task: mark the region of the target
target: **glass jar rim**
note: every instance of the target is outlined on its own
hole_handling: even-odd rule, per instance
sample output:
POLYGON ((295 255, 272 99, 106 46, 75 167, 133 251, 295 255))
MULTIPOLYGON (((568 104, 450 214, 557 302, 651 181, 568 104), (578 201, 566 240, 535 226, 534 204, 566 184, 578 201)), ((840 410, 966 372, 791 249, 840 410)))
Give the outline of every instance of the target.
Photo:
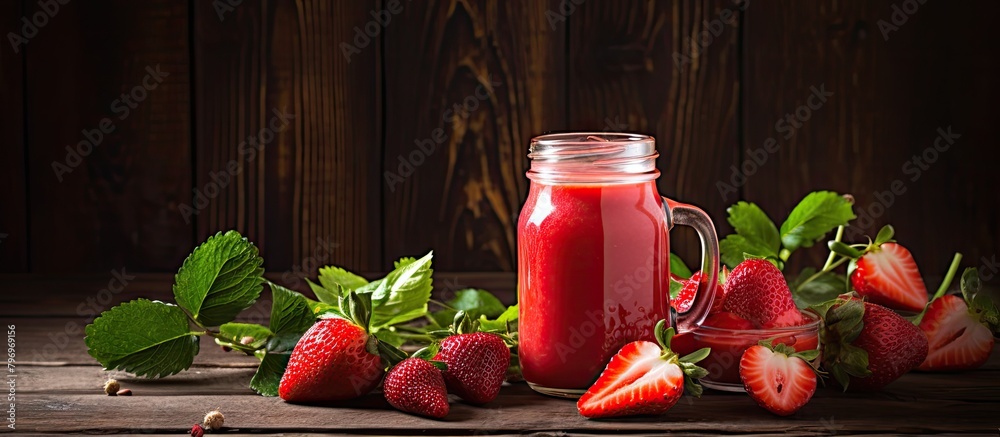
POLYGON ((660 175, 655 162, 658 155, 653 137, 646 134, 594 132, 568 132, 539 135, 531 139, 528 156, 532 164, 526 175, 533 181, 552 183, 630 183, 654 180, 660 175))

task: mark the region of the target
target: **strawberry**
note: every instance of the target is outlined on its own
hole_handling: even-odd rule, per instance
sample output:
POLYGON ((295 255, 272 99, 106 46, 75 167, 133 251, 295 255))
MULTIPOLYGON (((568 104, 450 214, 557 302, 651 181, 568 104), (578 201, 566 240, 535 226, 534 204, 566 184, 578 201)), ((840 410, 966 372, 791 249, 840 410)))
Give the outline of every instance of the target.
POLYGON ((919 328, 888 308, 849 296, 836 299, 825 315, 825 326, 822 335, 824 365, 844 389, 878 390, 921 364, 927 355, 928 347, 927 338, 919 328))
POLYGON ((716 295, 709 313, 712 314, 723 311, 723 308, 726 296, 725 284, 730 274, 730 272, 726 266, 722 266, 718 278, 716 295))
POLYGON ((758 327, 771 323, 775 319, 784 315, 791 309, 795 309, 795 305, 789 288, 780 270, 768 261, 763 259, 748 259, 739 264, 729 275, 725 285, 725 301, 723 305, 723 310, 733 313, 751 322, 758 327))
POLYGON ((448 414, 450 409, 445 382, 441 370, 433 364, 420 358, 408 358, 392 368, 386 377, 384 383, 384 397, 391 405, 399 410, 433 418, 443 418, 448 414))
POLYGON ((739 374, 748 395, 760 406, 780 416, 787 416, 796 412, 810 400, 816 390, 817 380, 814 368, 809 363, 818 357, 819 351, 814 349, 809 351, 797 352, 791 347, 781 344, 773 346, 766 340, 759 345, 752 346, 743 353, 739 366, 739 374))
MULTIPOLYGON (((679 313, 685 313, 689 311, 700 288, 701 284, 705 279, 704 274, 700 271, 694 273, 691 277, 687 279, 670 273, 671 287, 671 306, 679 313)), ((719 274, 714 301, 709 313, 714 313, 720 311, 725 297, 724 284, 725 278, 728 274, 728 269, 724 266, 719 274)))
POLYGON ((432 359, 446 363, 447 368, 444 372, 445 381, 450 392, 473 404, 485 404, 495 399, 505 379, 510 361, 510 351, 501 337, 495 334, 480 332, 475 332, 449 336, 440 342, 439 351, 432 359))
POLYGON ((702 388, 693 380, 706 376, 708 372, 694 364, 707 356, 710 350, 705 348, 682 358, 670 349, 671 340, 674 335, 674 328, 664 329, 665 321, 661 321, 653 328, 658 344, 647 341, 637 341, 626 344, 612 359, 596 381, 578 401, 577 407, 581 415, 590 418, 599 418, 638 415, 656 415, 665 413, 678 401, 685 390, 697 396, 701 394, 702 388))
POLYGON ((978 368, 985 363, 991 354, 994 343, 993 335, 989 328, 981 323, 977 314, 971 311, 965 301, 957 295, 946 295, 934 300, 929 306, 926 314, 919 324, 919 328, 924 332, 928 339, 929 353, 918 369, 928 371, 944 371, 967 370, 978 368))
POLYGON ((754 325, 749 321, 729 312, 718 312, 707 317, 703 324, 704 326, 708 326, 716 328, 736 330, 744 330, 755 329, 754 325))
POLYGON ((917 312, 923 310, 928 298, 927 290, 913 257, 904 246, 890 242, 880 244, 876 242, 868 246, 863 255, 856 260, 856 267, 850 277, 855 290, 869 301, 896 310, 917 312))
POLYGON ((671 294, 670 305, 679 313, 685 313, 690 309, 697 293, 703 274, 700 271, 695 273, 689 279, 682 279, 671 274, 671 280, 680 284, 680 288, 675 295, 671 294))
POLYGON ((368 393, 376 387, 384 374, 384 366, 378 350, 389 345, 380 345, 376 338, 367 332, 370 303, 370 294, 360 295, 353 293, 341 298, 341 311, 348 316, 320 319, 302 336, 292 351, 288 364, 279 384, 279 396, 287 402, 305 403, 341 400, 358 397, 368 393))
POLYGON ((790 327, 804 325, 809 321, 801 312, 798 308, 793 307, 786 310, 772 319, 762 324, 761 328, 765 329, 790 327))

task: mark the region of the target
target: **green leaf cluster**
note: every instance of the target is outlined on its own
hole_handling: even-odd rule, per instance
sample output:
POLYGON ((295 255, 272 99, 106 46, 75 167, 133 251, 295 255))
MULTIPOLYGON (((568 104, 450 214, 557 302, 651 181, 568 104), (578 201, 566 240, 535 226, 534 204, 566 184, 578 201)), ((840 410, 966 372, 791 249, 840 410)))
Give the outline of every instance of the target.
POLYGON ((779 228, 759 206, 753 203, 741 201, 727 209, 727 220, 733 227, 736 232, 719 241, 723 262, 732 269, 747 258, 763 258, 771 261, 781 269, 794 251, 803 247, 811 247, 831 231, 855 218, 852 207, 852 203, 843 196, 831 191, 819 191, 808 194, 792 210, 779 228))

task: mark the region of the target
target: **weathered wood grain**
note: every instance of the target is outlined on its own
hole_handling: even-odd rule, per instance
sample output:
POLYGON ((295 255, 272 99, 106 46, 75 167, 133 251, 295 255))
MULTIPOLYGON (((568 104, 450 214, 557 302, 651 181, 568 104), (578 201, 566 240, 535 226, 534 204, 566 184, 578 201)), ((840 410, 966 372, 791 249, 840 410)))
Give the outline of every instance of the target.
POLYGON ((364 27, 377 2, 271 1, 247 1, 219 14, 213 1, 195 3, 195 91, 197 188, 207 191, 231 174, 230 181, 199 210, 196 218, 200 240, 219 230, 239 229, 257 243, 266 257, 266 267, 273 270, 291 269, 309 263, 315 266, 336 264, 357 270, 383 269, 381 252, 380 153, 378 138, 381 120, 377 110, 380 81, 376 66, 377 40, 347 59, 338 45, 352 42, 355 26, 364 27))
MULTIPOLYGON (((28 221, 26 203, 27 190, 26 171, 24 164, 25 145, 24 136, 24 55, 26 46, 18 43, 16 48, 4 45, 0 51, 0 141, 3 145, 3 157, 0 161, 0 222, 0 272, 26 272, 28 267, 28 221)), ((20 37, 23 24, 20 20, 24 14, 24 1, 9 1, 0 6, 0 27, 20 37)))
POLYGON ((443 0, 419 5, 402 2, 401 11, 384 33, 385 62, 386 137, 384 159, 385 262, 436 248, 435 268, 457 271, 515 271, 517 214, 527 194, 527 150, 529 138, 544 131, 563 128, 564 86, 563 76, 564 30, 550 27, 545 13, 557 7, 557 1, 525 2, 443 0))
POLYGON ((235 396, 246 395, 259 396, 249 387, 249 383, 255 372, 255 367, 227 368, 198 366, 191 369, 163 379, 152 379, 138 378, 125 372, 117 371, 107 371, 95 365, 47 366, 24 365, 17 368, 17 376, 22 385, 18 392, 22 395, 40 395, 45 394, 64 395, 68 394, 81 395, 103 395, 103 384, 110 378, 117 380, 123 389, 127 388, 133 391, 133 396, 218 395, 226 395, 235 396))
MULTIPOLYGON (((976 187, 992 186, 991 169, 998 156, 996 130, 987 128, 991 105, 1000 95, 1000 89, 992 79, 1000 69, 997 45, 977 38, 941 38, 986 26, 999 11, 997 4, 923 3, 912 15, 893 12, 901 3, 887 0, 874 2, 784 2, 751 5, 747 12, 744 44, 744 148, 760 149, 768 138, 776 138, 780 151, 764 154, 767 160, 747 181, 743 193, 779 220, 809 191, 826 188, 854 195, 861 220, 854 240, 864 241, 864 233, 872 235, 885 223, 896 225, 896 236, 910 248, 926 275, 944 271, 954 251, 963 251, 974 266, 997 252, 1000 193, 976 187), (962 135, 945 152, 933 150, 939 127, 962 135), (808 108, 813 86, 834 94, 815 109, 808 108), (775 123, 798 110, 802 120, 798 129, 775 123), (937 160, 921 169, 912 159, 924 154, 937 160), (885 39, 881 29, 905 18, 905 22, 885 39), (896 179, 898 193, 891 193, 896 179)), ((798 258, 799 263, 821 264, 826 252, 824 246, 798 258)))
MULTIPOLYGON (((189 198, 191 179, 189 124, 189 66, 187 38, 183 36, 188 23, 188 3, 160 0, 149 2, 114 1, 103 4, 80 2, 66 3, 29 44, 27 62, 27 114, 29 206, 32 272, 99 272, 122 267, 153 271, 174 269, 191 249, 191 227, 185 224, 177 208, 189 198), (79 148, 80 156, 66 150, 79 148)), ((29 3, 32 14, 38 5, 29 3)))
POLYGON ((26 394, 19 403, 19 426, 22 430, 40 432, 182 432, 186 423, 199 419, 208 409, 219 408, 227 415, 226 425, 239 432, 301 432, 406 433, 430 428, 440 434, 488 432, 645 432, 780 433, 871 433, 994 432, 999 422, 992 413, 997 402, 930 400, 925 397, 892 399, 888 397, 862 394, 842 394, 833 390, 821 390, 812 401, 795 415, 787 418, 777 417, 755 405, 749 397, 741 395, 709 393, 699 399, 684 398, 665 416, 600 421, 588 420, 579 415, 574 402, 536 395, 522 383, 503 388, 497 400, 483 407, 473 407, 456 400, 448 417, 440 421, 433 421, 392 410, 377 392, 361 399, 328 406, 305 406, 286 404, 279 399, 254 396, 197 395, 154 396, 136 395, 130 398, 109 398, 100 393, 88 395, 70 394, 26 394), (121 418, 136 418, 130 422, 121 418))
MULTIPOLYGON (((567 15, 569 32, 568 88, 568 124, 572 130, 619 131, 647 133, 655 136, 660 157, 658 163, 661 174, 658 184, 662 195, 700 206, 713 218, 720 233, 732 230, 725 221, 725 209, 737 197, 722 198, 715 183, 723 177, 730 162, 737 157, 737 114, 740 85, 738 78, 738 47, 740 6, 725 0, 692 0, 672 2, 635 1, 623 2, 585 2, 567 15)), ((693 230, 678 227, 672 234, 671 248, 690 263, 698 260, 700 245, 693 230)))

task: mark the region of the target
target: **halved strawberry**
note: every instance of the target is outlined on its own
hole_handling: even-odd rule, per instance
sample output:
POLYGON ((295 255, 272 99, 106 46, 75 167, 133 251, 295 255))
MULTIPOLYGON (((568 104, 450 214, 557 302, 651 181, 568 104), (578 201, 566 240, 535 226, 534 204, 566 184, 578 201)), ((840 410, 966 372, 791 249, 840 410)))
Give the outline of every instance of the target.
POLYGON ((819 356, 819 350, 797 352, 792 348, 782 344, 772 345, 767 340, 747 349, 740 360, 739 371, 741 379, 748 394, 759 405, 775 414, 782 416, 791 415, 807 403, 815 393, 817 380, 814 368, 809 364, 819 356))
POLYGON ((956 295, 946 295, 934 300, 930 305, 919 325, 920 329, 927 335, 929 350, 928 355, 918 369, 928 371, 944 371, 969 370, 982 366, 990 356, 994 343, 993 335, 989 328, 981 323, 979 314, 970 311, 969 307, 961 297, 956 295))
POLYGON ((851 281, 856 291, 871 302, 893 309, 917 312, 922 310, 928 299, 927 290, 914 259, 908 250, 901 245, 892 242, 870 246, 856 262, 857 266, 851 276, 851 281))
POLYGON ((693 380, 708 375, 706 370, 693 364, 706 357, 710 351, 705 348, 682 358, 670 349, 671 340, 674 335, 674 328, 664 329, 665 321, 660 321, 654 329, 656 339, 659 344, 647 341, 636 341, 625 345, 611 360, 598 379, 578 401, 577 406, 581 415, 590 418, 598 418, 637 415, 656 415, 665 413, 678 401, 685 390, 699 397, 703 388, 693 380))

